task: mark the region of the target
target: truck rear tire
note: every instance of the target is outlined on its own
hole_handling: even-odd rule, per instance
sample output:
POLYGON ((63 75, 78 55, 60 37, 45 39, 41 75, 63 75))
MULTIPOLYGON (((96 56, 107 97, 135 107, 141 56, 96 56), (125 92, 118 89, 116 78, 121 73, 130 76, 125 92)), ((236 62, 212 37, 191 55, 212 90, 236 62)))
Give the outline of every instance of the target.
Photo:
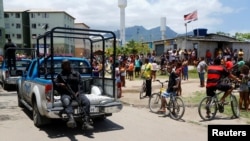
POLYGON ((3 89, 6 90, 10 89, 9 88, 9 85, 4 82, 3 82, 2 86, 3 84, 3 89))
POLYGON ((33 107, 33 120, 34 124, 36 127, 40 127, 44 125, 49 123, 51 121, 49 119, 45 117, 40 114, 38 109, 37 104, 38 103, 34 102, 33 107))

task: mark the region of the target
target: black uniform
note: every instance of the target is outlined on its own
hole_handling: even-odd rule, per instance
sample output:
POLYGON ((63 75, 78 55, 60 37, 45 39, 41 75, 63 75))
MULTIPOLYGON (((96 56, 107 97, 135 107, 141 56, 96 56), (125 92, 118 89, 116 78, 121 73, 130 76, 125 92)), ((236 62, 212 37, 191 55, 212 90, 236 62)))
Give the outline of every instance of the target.
MULTIPOLYGON (((80 101, 86 114, 89 115, 90 103, 88 99, 83 92, 83 85, 81 77, 79 73, 80 72, 72 71, 70 73, 62 71, 59 75, 61 75, 61 76, 71 88, 74 92, 80 94, 76 97, 75 97, 67 90, 60 88, 60 86, 56 86, 58 87, 57 91, 61 94, 61 98, 63 105, 65 108, 65 112, 68 114, 73 114, 73 109, 71 105, 72 100, 75 99, 78 101, 80 101)), ((62 79, 61 79, 57 77, 56 81, 56 84, 61 83, 63 83, 62 79)))
POLYGON ((12 67, 16 70, 16 57, 15 50, 13 49, 6 50, 9 48, 14 48, 17 46, 11 42, 11 39, 8 39, 8 43, 5 44, 4 49, 5 53, 5 57, 7 57, 8 61, 8 67, 11 71, 12 67), (12 61, 13 63, 10 62, 12 61))

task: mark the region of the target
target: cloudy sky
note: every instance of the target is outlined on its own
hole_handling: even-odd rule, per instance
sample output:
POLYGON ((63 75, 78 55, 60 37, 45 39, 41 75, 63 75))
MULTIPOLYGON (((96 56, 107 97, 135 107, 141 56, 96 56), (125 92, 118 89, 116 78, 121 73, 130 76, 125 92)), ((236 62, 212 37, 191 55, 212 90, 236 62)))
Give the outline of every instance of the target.
MULTIPOLYGON (((148 29, 160 26, 161 17, 166 17, 166 25, 176 32, 181 34, 185 32, 184 20, 183 16, 196 10, 198 11, 198 20, 188 23, 187 29, 190 31, 196 28, 207 28, 209 33, 214 33, 219 31, 232 34, 233 35, 237 32, 246 33, 250 33, 250 15, 249 17, 250 9, 250 0, 127 0, 127 4, 125 18, 125 26, 129 27, 137 25, 143 26, 148 29)), ((120 29, 120 10, 118 6, 118 0, 3 0, 4 10, 25 10, 29 9, 50 10, 56 10, 65 11, 69 14, 75 17, 75 22, 81 22, 86 24, 93 29, 102 29, 114 31, 120 29)))

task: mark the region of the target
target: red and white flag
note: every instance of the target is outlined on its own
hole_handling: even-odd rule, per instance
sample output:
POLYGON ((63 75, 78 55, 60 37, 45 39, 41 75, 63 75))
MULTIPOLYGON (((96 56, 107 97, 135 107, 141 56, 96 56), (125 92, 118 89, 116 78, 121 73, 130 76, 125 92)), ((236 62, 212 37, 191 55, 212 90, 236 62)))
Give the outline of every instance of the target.
POLYGON ((197 12, 197 10, 194 11, 194 12, 184 15, 184 19, 185 21, 188 20, 193 20, 194 21, 198 19, 197 12))

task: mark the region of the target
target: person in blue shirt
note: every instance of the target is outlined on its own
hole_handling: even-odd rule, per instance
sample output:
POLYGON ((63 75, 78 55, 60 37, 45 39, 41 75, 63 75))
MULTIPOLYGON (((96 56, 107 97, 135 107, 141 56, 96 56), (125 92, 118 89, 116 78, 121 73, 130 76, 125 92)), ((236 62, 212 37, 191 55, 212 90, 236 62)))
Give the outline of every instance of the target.
POLYGON ((141 72, 142 61, 140 59, 138 55, 137 54, 135 61, 135 77, 139 77, 141 72))

